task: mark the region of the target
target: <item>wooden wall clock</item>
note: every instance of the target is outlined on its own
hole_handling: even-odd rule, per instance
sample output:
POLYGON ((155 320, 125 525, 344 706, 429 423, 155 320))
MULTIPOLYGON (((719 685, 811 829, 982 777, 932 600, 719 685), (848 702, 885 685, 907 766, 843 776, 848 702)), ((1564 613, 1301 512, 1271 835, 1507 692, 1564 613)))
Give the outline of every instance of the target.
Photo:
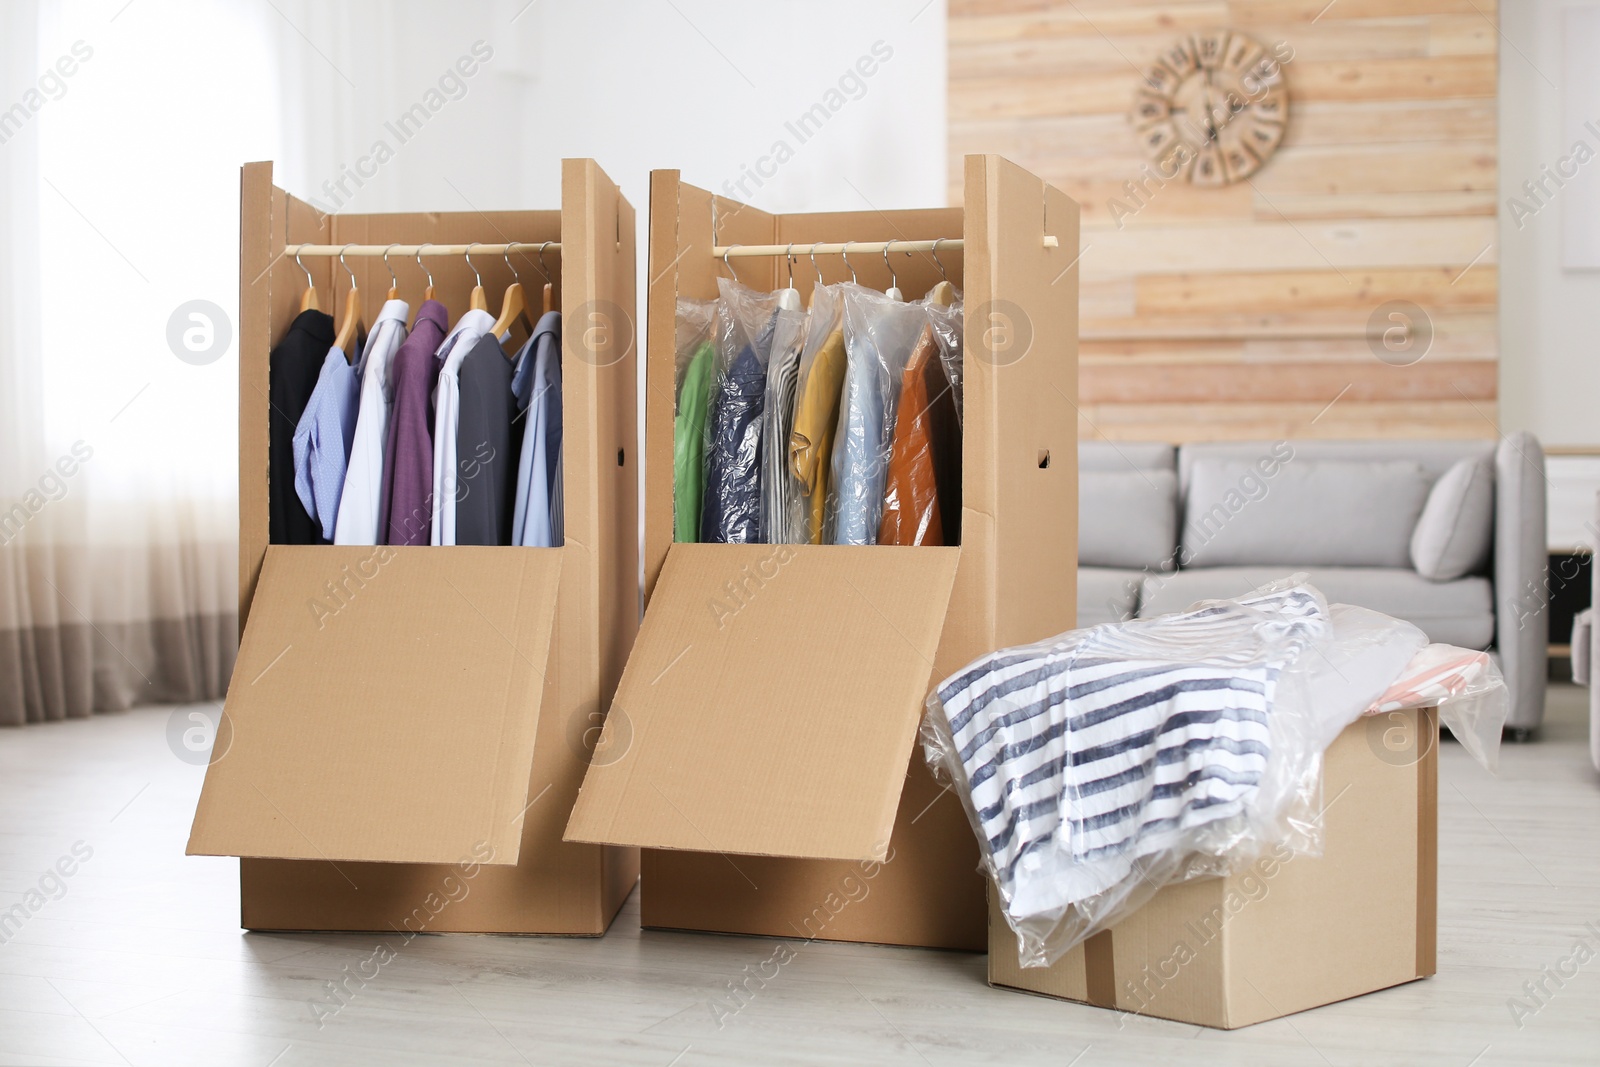
POLYGON ((1218 186, 1244 180, 1261 168, 1282 141, 1288 114, 1288 93, 1283 83, 1282 64, 1292 57, 1286 46, 1270 50, 1243 33, 1219 30, 1185 36, 1166 49, 1146 73, 1136 94, 1132 119, 1144 146, 1164 179, 1182 177, 1195 185, 1218 186))

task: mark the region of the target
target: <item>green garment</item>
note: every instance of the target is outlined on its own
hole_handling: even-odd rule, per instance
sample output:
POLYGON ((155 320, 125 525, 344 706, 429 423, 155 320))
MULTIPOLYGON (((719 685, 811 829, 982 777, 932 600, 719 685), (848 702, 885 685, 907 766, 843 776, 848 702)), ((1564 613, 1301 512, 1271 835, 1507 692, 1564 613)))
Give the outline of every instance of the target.
POLYGON ((705 481, 704 457, 707 420, 713 383, 715 345, 707 340, 697 349, 686 368, 679 396, 674 428, 674 540, 678 542, 697 542, 705 481))

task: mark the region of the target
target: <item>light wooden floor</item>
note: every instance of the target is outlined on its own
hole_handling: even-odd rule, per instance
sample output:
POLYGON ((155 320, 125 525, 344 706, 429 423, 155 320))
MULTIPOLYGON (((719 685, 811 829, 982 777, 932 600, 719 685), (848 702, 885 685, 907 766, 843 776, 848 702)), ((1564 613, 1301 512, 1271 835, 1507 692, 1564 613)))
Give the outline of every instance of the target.
POLYGON ((1440 975, 1432 979, 1229 1034, 1144 1018, 1120 1022, 1114 1013, 986 988, 980 956, 849 945, 795 945, 795 957, 749 1005, 718 1028, 712 1006, 741 972, 771 957, 775 944, 757 939, 640 932, 632 903, 602 941, 430 936, 412 942, 340 1013, 319 1030, 312 1008, 328 982, 373 955, 374 935, 245 935, 237 927, 236 862, 182 856, 202 770, 176 760, 166 742, 170 708, 0 732, 0 910, 19 900, 79 840, 93 855, 0 949, 0 1064, 267 1064, 612 1063, 667 1065, 772 1063, 1043 1064, 1179 1063, 1472 1065, 1600 1062, 1600 957, 1588 963, 1518 1028, 1507 1001, 1570 954, 1587 921, 1600 928, 1600 779, 1587 760, 1584 691, 1556 685, 1542 741, 1506 749, 1501 777, 1492 780, 1451 744, 1444 748, 1441 794, 1440 975))

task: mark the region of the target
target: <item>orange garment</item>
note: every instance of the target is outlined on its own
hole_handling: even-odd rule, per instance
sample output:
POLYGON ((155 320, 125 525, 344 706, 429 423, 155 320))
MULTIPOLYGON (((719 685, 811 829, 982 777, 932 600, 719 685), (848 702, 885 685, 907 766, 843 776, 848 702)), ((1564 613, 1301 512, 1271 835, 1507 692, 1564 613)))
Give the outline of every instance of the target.
POLYGON ((878 537, 879 545, 932 545, 959 544, 961 489, 961 441, 954 394, 938 355, 938 347, 931 326, 924 327, 904 371, 886 481, 884 509, 878 537))

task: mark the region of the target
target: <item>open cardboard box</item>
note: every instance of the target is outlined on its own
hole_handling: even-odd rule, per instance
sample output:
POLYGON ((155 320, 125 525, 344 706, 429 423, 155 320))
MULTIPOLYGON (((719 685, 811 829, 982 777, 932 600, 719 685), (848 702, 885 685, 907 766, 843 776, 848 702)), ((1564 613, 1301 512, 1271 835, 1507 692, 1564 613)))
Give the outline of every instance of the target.
POLYGON ((1078 946, 1048 968, 1019 967, 1016 938, 997 909, 990 915, 990 984, 1145 1015, 1226 1029, 1246 1026, 1432 975, 1436 972, 1438 718, 1431 707, 1360 720, 1343 731, 1324 756, 1324 855, 1313 858, 1284 849, 1268 854, 1241 873, 1168 886, 1133 914, 1078 946), (1412 741, 1398 751, 1385 742, 1396 731, 1412 741))
MULTIPOLYGON (((615 186, 591 160, 566 160, 561 210, 326 216, 273 186, 270 162, 243 167, 241 201, 240 445, 240 650, 187 852, 241 857, 241 924, 250 929, 458 931, 601 935, 637 880, 637 851, 562 842, 562 832, 638 624, 636 369, 631 318, 635 290, 634 213, 615 186), (547 259, 563 318, 565 545, 559 548, 282 546, 268 544, 268 367, 270 350, 298 313, 305 278, 284 244, 508 242, 562 242, 547 259)), ((464 259, 427 259, 439 297, 455 318, 466 310, 475 275, 464 259)), ((350 258, 370 323, 391 278, 381 258, 350 258)), ((337 308, 348 286, 346 272, 328 257, 304 261, 337 308)), ((497 295, 514 276, 501 256, 475 259, 489 293, 497 295)), ((415 312, 423 274, 399 258, 391 261, 415 312)), ((518 270, 532 292, 543 282, 531 254, 518 270)))
MULTIPOLYGON (((964 205, 958 208, 773 215, 683 184, 676 171, 652 172, 646 439, 645 618, 601 742, 609 758, 591 765, 568 828, 568 840, 644 846, 641 909, 645 926, 982 950, 985 943, 985 902, 975 843, 960 804, 934 782, 912 744, 932 682, 993 648, 1040 639, 1074 625, 1076 589, 1077 293, 1078 207, 1069 197, 996 155, 966 157, 964 205), (945 273, 966 292, 962 529, 959 548, 672 544, 675 302, 717 296, 715 245, 957 238, 965 249, 893 256, 895 276, 908 299, 919 299, 945 273)), ((791 271, 781 258, 734 260, 735 274, 746 285, 777 288, 791 271)), ((863 284, 883 289, 891 283, 884 256, 854 255, 848 262, 863 284)), ((810 257, 797 255, 792 274, 803 293, 816 277, 810 257)), ((834 282, 851 274, 840 256, 821 256, 816 264, 834 282)))

